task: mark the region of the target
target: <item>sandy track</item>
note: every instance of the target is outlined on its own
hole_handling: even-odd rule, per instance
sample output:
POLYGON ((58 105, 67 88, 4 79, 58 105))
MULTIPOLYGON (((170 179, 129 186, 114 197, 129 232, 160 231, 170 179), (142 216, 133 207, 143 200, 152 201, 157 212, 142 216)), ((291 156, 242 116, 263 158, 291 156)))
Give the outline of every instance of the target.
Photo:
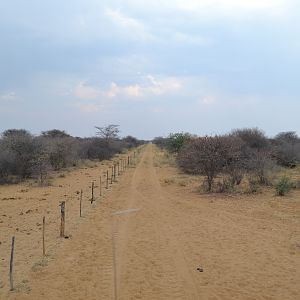
POLYGON ((22 293, 9 293, 7 299, 88 299, 115 299, 116 293, 119 299, 282 299, 300 299, 300 248, 296 247, 300 242, 299 215, 299 205, 296 211, 284 208, 265 213, 255 209, 259 204, 255 200, 243 202, 239 200, 223 202, 211 197, 200 196, 181 187, 161 184, 164 178, 175 174, 173 169, 154 168, 154 146, 150 145, 145 148, 138 166, 129 170, 110 194, 95 206, 93 211, 83 220, 70 240, 65 240, 48 266, 31 273, 29 280, 31 290, 28 294, 22 293), (203 268, 204 272, 197 272, 198 267, 203 268), (138 209, 134 211, 126 213, 127 209, 138 209), (115 212, 125 212, 114 216, 115 212))

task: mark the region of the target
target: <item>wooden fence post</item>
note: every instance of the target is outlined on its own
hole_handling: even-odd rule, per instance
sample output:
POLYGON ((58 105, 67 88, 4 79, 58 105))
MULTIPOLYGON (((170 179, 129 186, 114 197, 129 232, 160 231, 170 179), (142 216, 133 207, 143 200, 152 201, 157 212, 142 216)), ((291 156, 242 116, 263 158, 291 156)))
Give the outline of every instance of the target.
POLYGON ((100 188, 99 194, 101 198, 102 195, 102 178, 100 175, 99 184, 99 190, 100 188))
POLYGON ((116 164, 114 164, 114 180, 116 183, 116 175, 117 169, 116 164))
POLYGON ((62 201, 60 205, 61 209, 61 220, 60 233, 60 237, 64 237, 65 235, 65 201, 62 201))
POLYGON ((93 203, 94 199, 94 182, 92 182, 91 193, 91 205, 93 203))
POLYGON ((13 279, 13 266, 14 254, 14 250, 15 238, 14 236, 12 237, 11 248, 10 265, 10 270, 9 274, 10 280, 10 291, 13 291, 14 290, 13 279))
POLYGON ((82 217, 82 200, 83 192, 81 188, 80 197, 80 217, 82 217))
POLYGON ((112 173, 111 176, 111 182, 110 182, 112 185, 113 181, 113 165, 111 168, 112 173))
POLYGON ((109 176, 109 173, 107 169, 106 180, 106 189, 108 189, 108 182, 109 178, 108 180, 109 176))
POLYGON ((42 236, 43 251, 43 256, 44 258, 46 254, 45 251, 45 215, 43 218, 42 236))

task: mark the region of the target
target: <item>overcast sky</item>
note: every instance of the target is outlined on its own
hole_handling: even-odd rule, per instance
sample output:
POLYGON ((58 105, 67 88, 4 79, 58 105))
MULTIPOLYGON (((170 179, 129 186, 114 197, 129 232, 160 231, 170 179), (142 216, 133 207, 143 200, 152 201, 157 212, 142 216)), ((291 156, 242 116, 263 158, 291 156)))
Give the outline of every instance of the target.
POLYGON ((71 0, 0 0, 0 131, 10 128, 25 128, 37 134, 41 131, 56 128, 62 129, 75 136, 90 136, 95 134, 94 126, 103 126, 107 124, 119 124, 123 136, 128 134, 147 139, 173 132, 184 131, 202 135, 227 132, 234 128, 259 127, 271 136, 281 131, 296 131, 300 135, 300 17, 300 2, 296 0, 181 0, 71 0))

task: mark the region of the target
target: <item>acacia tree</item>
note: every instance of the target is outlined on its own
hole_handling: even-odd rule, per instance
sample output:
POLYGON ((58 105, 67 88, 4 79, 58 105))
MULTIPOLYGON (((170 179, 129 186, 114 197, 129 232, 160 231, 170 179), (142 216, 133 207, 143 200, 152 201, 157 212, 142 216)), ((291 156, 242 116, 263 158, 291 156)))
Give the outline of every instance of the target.
POLYGON ((239 161, 241 146, 240 140, 229 136, 206 136, 201 138, 191 139, 190 141, 182 150, 179 154, 178 159, 179 166, 186 172, 193 174, 205 175, 209 193, 212 189, 214 180, 219 173, 239 161))
POLYGON ((108 147, 110 143, 110 142, 115 139, 118 138, 118 135, 120 131, 119 129, 119 125, 118 125, 111 124, 104 127, 99 127, 95 126, 95 128, 99 131, 96 133, 99 137, 104 139, 108 147))
POLYGON ((44 131, 42 132, 42 136, 48 138, 59 138, 72 137, 63 130, 53 129, 52 130, 44 131))

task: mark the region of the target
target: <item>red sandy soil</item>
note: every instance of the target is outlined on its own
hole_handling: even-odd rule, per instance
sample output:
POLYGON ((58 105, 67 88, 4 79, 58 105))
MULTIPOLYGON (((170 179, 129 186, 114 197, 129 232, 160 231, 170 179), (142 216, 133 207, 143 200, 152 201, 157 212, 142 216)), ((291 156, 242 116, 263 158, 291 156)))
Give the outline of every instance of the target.
POLYGON ((151 144, 144 148, 137 166, 128 169, 102 198, 98 196, 92 206, 89 202, 89 184, 93 179, 97 183, 99 174, 106 171, 107 165, 71 171, 63 178, 55 179, 53 186, 41 188, 25 185, 0 187, 0 257, 1 261, 0 270, 0 299, 44 300, 69 299, 212 299, 271 299, 300 299, 300 193, 294 190, 290 197, 275 197, 271 191, 256 195, 242 195, 228 196, 199 194, 188 177, 178 173, 176 168, 160 165, 158 150, 151 144), (15 291, 9 292, 8 270, 10 238, 14 233, 16 237, 15 274, 15 291), (66 232, 70 239, 59 239, 59 200, 67 200, 66 232), (42 259, 41 226, 43 214, 46 216, 46 237, 47 257, 42 259), (79 219, 78 210, 79 204, 76 192, 84 187, 83 217, 79 219))

